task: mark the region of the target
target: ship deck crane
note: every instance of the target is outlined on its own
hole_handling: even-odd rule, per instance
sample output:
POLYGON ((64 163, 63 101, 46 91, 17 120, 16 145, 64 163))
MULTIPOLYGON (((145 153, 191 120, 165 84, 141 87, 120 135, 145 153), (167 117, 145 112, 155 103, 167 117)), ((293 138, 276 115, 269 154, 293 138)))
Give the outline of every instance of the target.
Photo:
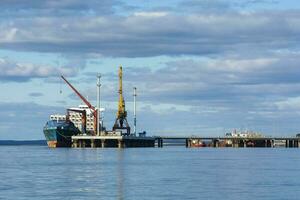
POLYGON ((98 125, 98 118, 97 113, 98 113, 96 108, 90 104, 90 102, 75 89, 77 88, 73 87, 73 85, 63 76, 60 77, 67 83, 67 84, 79 97, 88 107, 88 108, 92 110, 94 121, 94 133, 95 135, 98 125))
POLYGON ((122 81, 123 77, 122 66, 120 66, 119 69, 119 74, 118 72, 119 80, 119 95, 118 108, 117 115, 113 129, 114 131, 119 129, 120 130, 125 130, 127 131, 125 135, 130 135, 130 127, 127 120, 127 112, 125 108, 125 101, 123 95, 123 90, 122 81))

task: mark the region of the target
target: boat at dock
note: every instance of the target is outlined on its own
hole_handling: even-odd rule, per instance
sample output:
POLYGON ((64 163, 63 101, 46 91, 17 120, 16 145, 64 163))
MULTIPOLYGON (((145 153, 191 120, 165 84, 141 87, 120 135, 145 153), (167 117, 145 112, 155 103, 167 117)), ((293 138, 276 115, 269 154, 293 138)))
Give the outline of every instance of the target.
POLYGON ((206 147, 206 144, 203 140, 199 139, 194 138, 196 139, 191 139, 191 142, 190 147, 206 147))
POLYGON ((47 122, 43 129, 44 134, 48 145, 48 147, 54 148, 59 147, 70 147, 72 142, 72 141, 71 137, 80 134, 80 130, 74 125, 74 123, 68 120, 62 119, 52 119, 47 122))

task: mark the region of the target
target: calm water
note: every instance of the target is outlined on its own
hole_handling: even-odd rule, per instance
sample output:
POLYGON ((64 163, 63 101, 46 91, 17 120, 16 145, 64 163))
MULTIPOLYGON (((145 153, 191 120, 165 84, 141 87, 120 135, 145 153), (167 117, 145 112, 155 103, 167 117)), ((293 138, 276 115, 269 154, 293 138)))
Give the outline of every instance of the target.
POLYGON ((241 199, 296 199, 300 199, 300 149, 215 149, 211 148, 195 149, 187 149, 183 147, 174 147, 143 149, 50 149, 40 146, 0 146, 0 199, 127 199, 131 200, 150 199, 241 199))

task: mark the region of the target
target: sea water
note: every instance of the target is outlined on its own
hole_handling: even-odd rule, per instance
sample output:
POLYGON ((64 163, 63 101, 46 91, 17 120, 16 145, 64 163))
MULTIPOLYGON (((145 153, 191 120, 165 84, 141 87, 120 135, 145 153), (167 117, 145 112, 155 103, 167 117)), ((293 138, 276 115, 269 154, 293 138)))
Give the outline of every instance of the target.
POLYGON ((113 149, 78 149, 64 148, 50 149, 45 146, 0 146, 0 199, 104 199, 126 199, 130 200, 153 199, 234 199, 238 200, 249 199, 277 199, 300 200, 300 149, 270 148, 208 148, 188 149, 184 147, 113 149))

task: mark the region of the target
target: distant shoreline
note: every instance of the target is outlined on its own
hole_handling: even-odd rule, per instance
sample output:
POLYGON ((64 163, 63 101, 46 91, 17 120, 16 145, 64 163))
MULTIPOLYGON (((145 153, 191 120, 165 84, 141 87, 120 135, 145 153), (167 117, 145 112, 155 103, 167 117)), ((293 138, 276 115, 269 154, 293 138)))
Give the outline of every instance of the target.
POLYGON ((27 145, 31 145, 42 146, 47 145, 46 140, 0 140, 0 146, 16 146, 27 145))

